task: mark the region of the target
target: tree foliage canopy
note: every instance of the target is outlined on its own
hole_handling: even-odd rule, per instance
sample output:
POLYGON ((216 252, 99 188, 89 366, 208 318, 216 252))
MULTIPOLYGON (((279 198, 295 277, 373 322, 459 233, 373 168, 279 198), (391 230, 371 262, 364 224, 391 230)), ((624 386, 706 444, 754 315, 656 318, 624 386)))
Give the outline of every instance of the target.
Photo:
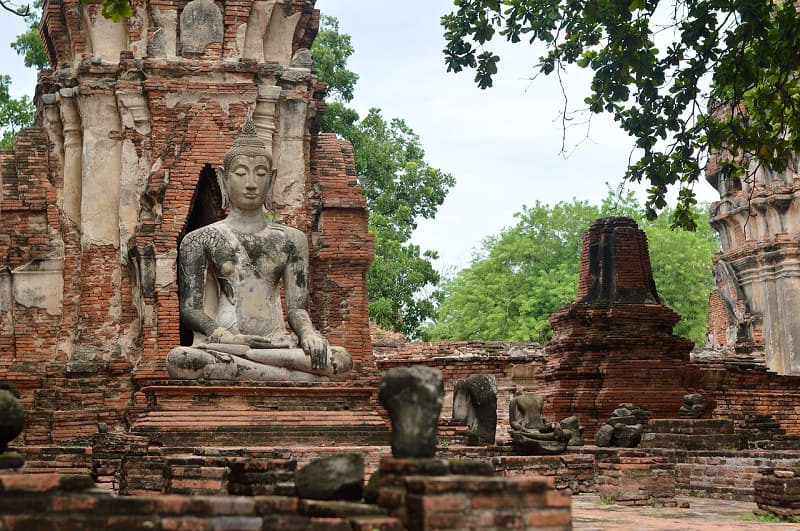
POLYGON ((347 61, 354 52, 350 36, 346 34, 340 33, 338 19, 322 14, 320 22, 321 26, 312 46, 312 52, 316 64, 318 79, 328 82, 328 101, 349 102, 353 99, 354 88, 359 76, 355 73, 346 68, 347 61))
POLYGON ((33 121, 34 107, 27 95, 20 98, 11 98, 9 88, 12 79, 7 75, 0 75, 0 131, 2 131, 2 137, 0 140, 0 149, 12 149, 14 136, 22 129, 30 125, 33 121))
POLYGON ((395 118, 387 121, 378 108, 372 108, 363 119, 345 104, 351 101, 358 76, 346 68, 346 62, 354 51, 348 35, 340 33, 338 21, 332 17, 323 16, 320 30, 312 48, 319 79, 329 84, 329 92, 333 97, 322 120, 322 131, 335 133, 353 144, 356 171, 370 211, 369 229, 375 236, 375 259, 367 275, 370 315, 380 326, 397 330, 411 337, 416 337, 420 325, 435 314, 434 291, 441 277, 430 262, 438 256, 435 251, 423 250, 409 241, 419 218, 432 219, 455 181, 452 176, 428 164, 419 137, 403 119, 395 118))
POLYGON ((759 165, 781 173, 800 150, 800 90, 795 76, 800 64, 800 14, 793 3, 761 0, 675 0, 669 3, 651 0, 454 0, 457 9, 441 18, 447 43, 444 53, 448 72, 474 67, 476 83, 483 89, 491 86, 500 58, 487 47, 496 34, 511 42, 542 43, 546 51, 535 66, 540 73, 551 74, 573 64, 594 71, 586 103, 592 113, 608 112, 634 140, 638 158, 627 168, 626 180, 650 183, 646 214, 650 220, 666 205, 665 196, 669 185, 680 184, 678 205, 671 213, 674 225, 691 229, 696 228, 691 207, 696 203, 691 185, 698 180, 710 153, 730 153, 722 165, 723 178, 749 178, 759 165), (699 88, 710 82, 707 94, 699 88), (709 101, 715 112, 706 113, 709 101))
POLYGON ((41 0, 37 0, 34 4, 35 10, 30 12, 26 19, 29 26, 27 31, 19 35, 10 45, 18 54, 23 56, 25 66, 29 68, 34 68, 37 70, 41 70, 49 66, 49 62, 42 42, 39 30, 40 24, 40 11, 42 3, 41 0))
MULTIPOLYGON (((11 98, 9 90, 12 81, 9 75, 0 75, 0 130, 2 134, 0 141, 0 149, 12 149, 14 137, 18 132, 32 124, 35 110, 33 104, 26 95, 19 98, 11 98)), ((45 68, 48 63, 39 32, 39 12, 42 2, 38 0, 34 4, 35 9, 31 11, 30 6, 24 6, 27 13, 26 18, 30 27, 26 32, 18 36, 11 46, 17 53, 23 56, 26 67, 45 68)))
MULTIPOLYGON (((649 222, 631 193, 619 198, 611 194, 598 206, 581 201, 563 202, 550 206, 538 202, 516 214, 517 224, 497 235, 486 239, 470 265, 445 282, 437 322, 427 330, 431 338, 441 340, 500 340, 545 342, 553 333, 546 318, 576 297, 580 265, 582 235, 594 219, 602 216, 621 215, 633 217, 648 236, 653 273, 662 302, 680 314, 682 319, 675 328, 676 333, 703 345, 707 326, 708 296, 712 288, 711 259, 720 246, 708 223, 700 223, 696 232, 672 231, 667 217, 663 216, 649 222)), ((706 214, 699 207, 693 207, 691 211, 696 220, 706 214)))

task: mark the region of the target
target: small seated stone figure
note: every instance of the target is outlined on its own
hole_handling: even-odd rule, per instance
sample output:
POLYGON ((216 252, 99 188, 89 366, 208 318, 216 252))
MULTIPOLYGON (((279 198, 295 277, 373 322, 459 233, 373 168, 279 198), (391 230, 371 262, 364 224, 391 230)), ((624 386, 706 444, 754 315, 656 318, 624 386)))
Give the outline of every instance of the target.
POLYGON ((523 455, 539 455, 563 453, 573 435, 569 429, 563 429, 559 423, 547 423, 541 414, 544 401, 543 397, 535 393, 526 392, 517 394, 511 399, 509 406, 510 433, 512 437, 512 445, 517 453, 523 455))
POLYGON ((173 348, 167 356, 166 365, 171 377, 181 379, 212 379, 242 381, 325 381, 331 378, 341 379, 352 369, 352 359, 344 348, 330 346, 312 324, 308 312, 308 246, 306 236, 297 229, 267 221, 263 207, 268 208, 275 177, 270 154, 256 132, 253 123, 249 121, 224 158, 224 165, 217 172, 224 205, 230 201, 230 213, 225 219, 190 232, 181 242, 179 254, 181 322, 194 332, 193 345, 173 348), (280 278, 284 280, 286 318, 294 334, 286 330, 280 296, 280 278))
POLYGON ((704 407, 702 403, 702 395, 695 393, 691 394, 683 395, 683 404, 679 410, 679 417, 685 419, 701 418, 704 412, 704 407))

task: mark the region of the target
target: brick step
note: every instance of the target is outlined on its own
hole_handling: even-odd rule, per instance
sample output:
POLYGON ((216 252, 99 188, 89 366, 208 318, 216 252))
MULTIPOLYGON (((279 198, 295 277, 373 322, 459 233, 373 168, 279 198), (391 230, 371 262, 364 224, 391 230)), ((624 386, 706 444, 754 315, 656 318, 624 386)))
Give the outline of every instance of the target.
POLYGON ((732 420, 722 419, 653 419, 648 422, 646 431, 654 433, 670 433, 688 435, 699 435, 730 434, 734 434, 734 425, 732 420))
POLYGON ((90 472, 89 468, 79 467, 72 467, 52 466, 44 465, 28 466, 27 461, 25 465, 20 471, 23 473, 29 474, 58 473, 68 475, 83 475, 90 472))
POLYGON ((689 435, 670 433, 643 433, 640 448, 662 448, 692 450, 734 450, 738 449, 742 446, 741 437, 734 434, 717 434, 689 435))
POLYGON ((152 441, 162 444, 182 444, 191 445, 210 444, 253 445, 270 444, 303 446, 338 445, 360 445, 377 446, 389 444, 389 430, 355 430, 341 427, 324 429, 312 428, 306 432, 301 432, 295 429, 277 428, 268 429, 248 427, 244 428, 226 427, 216 429, 212 431, 168 430, 146 432, 152 441))
POLYGON ((330 418, 374 419, 383 422, 381 417, 375 413, 371 412, 335 411, 287 412, 256 411, 250 410, 234 410, 221 412, 217 410, 210 411, 152 411, 142 416, 146 418, 170 418, 183 417, 218 418, 222 417, 227 419, 242 418, 262 418, 288 421, 311 422, 315 416, 330 418))
POLYGON ((389 441, 389 429, 385 421, 376 413, 346 411, 324 412, 308 415, 297 412, 240 411, 219 412, 187 411, 152 411, 141 415, 132 428, 133 434, 146 435, 151 441, 166 445, 207 446, 239 446, 256 445, 260 446, 287 445, 351 444, 386 445, 389 441))
POLYGON ((212 431, 217 428, 232 427, 242 427, 307 430, 334 428, 386 428, 386 424, 380 419, 341 417, 333 417, 327 418, 323 421, 284 419, 277 418, 249 417, 217 419, 210 420, 199 416, 166 416, 159 418, 151 418, 147 417, 138 421, 134 427, 134 433, 142 433, 155 429, 163 428, 180 429, 201 429, 212 431))
POLYGON ((229 385, 184 385, 153 385, 142 388, 134 397, 138 407, 145 411, 168 411, 181 410, 225 412, 239 410, 244 410, 265 412, 272 411, 372 411, 375 405, 370 401, 377 390, 373 387, 345 387, 337 386, 329 387, 321 383, 319 387, 260 385, 249 385, 245 383, 233 383, 229 385))

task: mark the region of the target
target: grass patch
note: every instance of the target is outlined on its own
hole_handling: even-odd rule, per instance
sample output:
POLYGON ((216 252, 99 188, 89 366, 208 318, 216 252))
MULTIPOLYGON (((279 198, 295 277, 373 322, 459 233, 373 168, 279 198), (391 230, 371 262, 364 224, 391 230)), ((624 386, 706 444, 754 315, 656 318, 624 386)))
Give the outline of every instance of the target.
POLYGON ((756 514, 745 514, 738 517, 737 516, 737 520, 753 522, 766 523, 785 523, 790 521, 771 513, 756 514))
POLYGON ((600 505, 612 505, 616 504, 616 500, 615 496, 611 495, 600 495, 599 499, 597 503, 600 505))

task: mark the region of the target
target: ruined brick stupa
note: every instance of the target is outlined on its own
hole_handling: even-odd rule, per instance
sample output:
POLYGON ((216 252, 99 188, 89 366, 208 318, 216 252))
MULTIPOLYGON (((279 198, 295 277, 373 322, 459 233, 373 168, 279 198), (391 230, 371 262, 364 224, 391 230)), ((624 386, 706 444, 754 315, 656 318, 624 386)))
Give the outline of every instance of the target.
POLYGON ((350 145, 329 134, 318 134, 326 85, 317 82, 309 48, 318 30, 319 12, 309 0, 244 1, 215 4, 206 0, 132 1, 133 16, 117 24, 101 17, 101 4, 45 0, 40 30, 52 70, 41 73, 35 95, 37 125, 18 135, 13 152, 0 152, 3 224, 0 230, 0 378, 17 384, 28 412, 25 444, 57 443, 96 431, 98 421, 112 427, 155 430, 209 423, 220 407, 241 413, 252 423, 267 422, 248 415, 265 400, 290 410, 298 402, 325 410, 334 399, 339 407, 356 410, 367 400, 377 377, 369 337, 365 274, 372 257, 372 238, 367 232, 366 202, 357 184, 350 145), (277 175, 271 199, 276 221, 300 230, 308 238, 310 307, 313 324, 334 344, 346 348, 354 362, 351 380, 333 387, 318 386, 306 396, 296 389, 217 385, 201 392, 190 383, 169 381, 164 359, 171 348, 191 342, 191 331, 181 329, 179 310, 177 247, 186 233, 219 220, 224 215, 214 171, 249 117, 253 120, 258 137, 270 149, 277 175))
POLYGON ((672 418, 675 414, 675 406, 689 390, 696 389, 703 381, 699 368, 688 362, 693 343, 672 333, 673 327, 681 317, 661 303, 652 275, 646 236, 631 218, 612 217, 597 219, 584 234, 577 301, 564 307, 549 318, 555 335, 547 347, 544 381, 548 417, 555 418, 577 415, 589 438, 620 403, 633 402, 649 412, 653 418, 672 418))

